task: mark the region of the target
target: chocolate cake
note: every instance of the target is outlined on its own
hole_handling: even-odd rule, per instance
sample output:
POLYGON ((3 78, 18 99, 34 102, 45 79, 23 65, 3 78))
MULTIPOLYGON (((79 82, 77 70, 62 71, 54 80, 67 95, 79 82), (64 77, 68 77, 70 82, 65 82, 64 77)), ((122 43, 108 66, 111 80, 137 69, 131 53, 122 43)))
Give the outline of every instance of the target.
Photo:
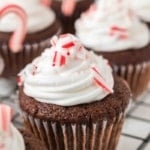
POLYGON ((99 55, 102 55, 109 60, 111 64, 116 65, 114 64, 121 65, 126 65, 131 64, 136 65, 141 63, 146 62, 150 60, 150 47, 149 45, 139 50, 137 49, 132 49, 123 51, 113 52, 107 52, 109 53, 101 51, 99 52, 95 52, 99 55))
POLYGON ((61 4, 62 2, 57 0, 53 0, 51 6, 51 7, 55 12, 57 16, 61 22, 63 26, 64 30, 64 33, 73 33, 75 32, 74 25, 75 20, 80 17, 80 14, 88 9, 90 5, 95 1, 93 0, 81 0, 77 2, 76 7, 73 14, 74 15, 68 16, 63 15, 62 11, 61 13, 61 4))

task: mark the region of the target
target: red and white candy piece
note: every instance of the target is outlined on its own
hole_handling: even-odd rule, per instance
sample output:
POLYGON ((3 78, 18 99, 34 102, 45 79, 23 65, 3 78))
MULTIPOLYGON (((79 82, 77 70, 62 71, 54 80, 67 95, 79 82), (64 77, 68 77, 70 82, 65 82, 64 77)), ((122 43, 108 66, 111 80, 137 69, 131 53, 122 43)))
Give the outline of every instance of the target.
POLYGON ((66 57, 62 55, 57 51, 55 51, 53 58, 53 62, 52 66, 53 66, 56 67, 54 66, 60 67, 66 64, 66 57))
POLYGON ((49 7, 51 3, 51 0, 41 0, 42 4, 45 6, 49 7))
POLYGON ((10 130, 11 124, 12 114, 12 110, 9 106, 2 104, 0 104, 0 131, 2 131, 7 132, 11 134, 11 128, 10 130))
POLYGON ((125 28, 124 28, 117 26, 112 26, 110 29, 110 34, 109 32, 110 36, 117 36, 121 39, 127 39, 128 37, 127 29, 125 28))
POLYGON ((65 54, 69 56, 70 54, 70 50, 76 46, 74 39, 72 39, 72 35, 70 34, 62 34, 61 36, 60 34, 60 39, 62 43, 62 45, 61 46, 64 51, 65 54))
POLYGON ((0 18, 1 18, 10 13, 13 13, 17 15, 20 19, 20 25, 18 25, 17 29, 16 29, 11 37, 9 42, 9 46, 12 52, 17 52, 21 50, 23 42, 25 38, 27 30, 27 16, 24 10, 20 7, 16 5, 10 4, 11 5, 7 5, 0 10, 0 18))
POLYGON ((98 86, 103 88, 103 89, 109 93, 113 93, 113 90, 106 84, 105 80, 100 73, 101 72, 97 69, 99 68, 96 68, 95 66, 91 68, 92 71, 94 75, 94 78, 93 79, 96 85, 98 85, 98 86))
POLYGON ((51 44, 56 50, 55 49, 52 62, 52 66, 63 66, 67 63, 68 59, 68 58, 72 58, 77 59, 75 58, 82 59, 86 59, 87 57, 87 55, 83 49, 83 48, 80 42, 79 42, 70 34, 64 34, 59 36, 59 40, 57 36, 54 36, 51 40, 51 44))
POLYGON ((71 16, 72 15, 76 5, 76 0, 63 0, 62 3, 61 9, 62 9, 63 14, 67 16, 71 16))

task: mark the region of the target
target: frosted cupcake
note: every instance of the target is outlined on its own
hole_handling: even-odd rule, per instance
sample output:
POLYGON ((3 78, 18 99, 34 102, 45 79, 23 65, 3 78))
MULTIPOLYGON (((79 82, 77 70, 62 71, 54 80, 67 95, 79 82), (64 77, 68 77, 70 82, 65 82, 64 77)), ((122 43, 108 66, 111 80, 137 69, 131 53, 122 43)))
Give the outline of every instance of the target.
POLYGON ((54 37, 51 41, 52 47, 45 50, 40 57, 36 58, 33 62, 25 67, 20 74, 20 79, 19 99, 21 108, 23 112, 26 128, 31 130, 32 133, 38 138, 45 142, 48 149, 87 149, 91 150, 96 148, 100 150, 105 149, 110 150, 115 149, 119 138, 124 119, 126 109, 128 105, 130 97, 130 91, 125 81, 119 78, 113 77, 112 70, 107 61, 102 56, 98 56, 92 52, 87 51, 82 45, 78 39, 72 35, 66 34, 59 37, 54 37))
POLYGON ((1 54, 3 58, 5 63, 5 67, 3 75, 6 76, 15 76, 27 63, 31 62, 33 58, 39 55, 45 48, 49 46, 49 41, 51 37, 55 34, 59 34, 61 30, 61 27, 58 21, 55 16, 54 12, 50 9, 42 4, 41 0, 28 0, 30 1, 22 0, 0 0, 1 7, 0 16, 1 16, 0 23, 0 41, 1 49, 0 54, 1 54), (11 36, 14 31, 16 35, 14 35, 11 40, 11 36), (22 7, 20 9, 17 6, 18 6, 22 7), (19 53, 14 53, 14 52, 18 52, 19 53), (12 5, 11 7, 10 9, 10 5, 12 5), (22 8, 22 11, 20 10, 22 8))
POLYGON ((22 131, 23 135, 22 137, 21 133, 14 127, 15 126, 11 123, 12 111, 10 107, 6 105, 1 105, 0 103, 0 150, 37 150, 38 147, 38 150, 48 150, 44 147, 46 146, 40 141, 35 139, 35 137, 29 133, 24 131, 22 131), (41 149, 41 145, 42 147, 44 149, 41 149), (24 140, 23 138, 24 136, 24 140), (30 142, 29 140, 30 138, 30 142))
POLYGON ((77 18, 79 18, 81 13, 88 9, 90 5, 95 1, 93 0, 51 0, 52 2, 51 6, 54 10, 56 13, 58 17, 61 21, 64 29, 64 33, 74 33, 74 23, 77 18))
POLYGON ((121 76, 127 80, 132 90, 134 97, 136 98, 142 94, 147 88, 148 81, 150 76, 150 33, 148 28, 146 24, 142 23, 137 16, 133 14, 133 12, 128 9, 126 5, 125 1, 110 0, 106 1, 104 0, 100 0, 94 5, 86 12, 82 14, 80 19, 78 19, 75 25, 76 29, 76 34, 84 45, 89 49, 93 50, 98 54, 102 54, 109 60, 113 67, 115 73, 121 76))
POLYGON ((133 1, 128 1, 129 6, 135 13, 136 14, 141 18, 141 20, 147 23, 150 29, 150 1, 148 0, 140 1, 142 0, 135 0, 133 1))

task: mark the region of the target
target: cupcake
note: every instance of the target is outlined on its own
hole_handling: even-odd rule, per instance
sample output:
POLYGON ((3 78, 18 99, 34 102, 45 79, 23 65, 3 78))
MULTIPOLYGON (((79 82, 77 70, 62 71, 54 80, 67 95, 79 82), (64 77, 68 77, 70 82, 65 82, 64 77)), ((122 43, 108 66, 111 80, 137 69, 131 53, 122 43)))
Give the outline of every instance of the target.
POLYGON ((148 0, 140 1, 142 0, 136 0, 128 2, 129 6, 135 13, 136 14, 140 17, 140 19, 148 24, 148 25, 150 29, 150 1, 148 0))
POLYGON ((32 134, 28 132, 23 130, 22 131, 23 137, 21 134, 14 126, 11 122, 11 119, 12 111, 10 107, 6 105, 0 105, 0 150, 47 150, 47 149, 43 143, 35 138, 32 134), (24 136, 24 140, 23 138, 24 136))
POLYGON ((79 18, 81 13, 89 8, 89 6, 95 1, 93 0, 52 0, 52 2, 51 6, 57 15, 57 16, 61 21, 64 29, 64 33, 74 33, 74 23, 77 18, 79 18))
POLYGON ((51 37, 55 34, 59 34, 61 31, 61 26, 59 22, 56 18, 54 12, 50 9, 42 4, 40 0, 28 0, 30 1, 22 0, 9 0, 3 1, 5 0, 0 0, 1 7, 0 16, 1 16, 0 23, 0 41, 1 49, 0 54, 3 58, 4 59, 5 67, 3 74, 4 77, 16 76, 21 69, 28 63, 32 61, 32 59, 39 55, 45 48, 49 46, 49 41, 51 37), (13 32, 14 32, 13 36, 11 36, 13 32))
POLYGON ((30 130, 35 136, 46 144, 48 149, 54 150, 57 149, 90 149, 88 150, 97 149, 101 150, 104 149, 110 150, 115 149, 119 138, 124 119, 126 109, 128 105, 130 97, 130 91, 125 81, 117 77, 113 77, 112 70, 107 60, 105 60, 102 56, 98 56, 92 52, 90 52, 85 49, 77 38, 70 34, 60 35, 59 39, 56 35, 51 41, 52 47, 47 49, 37 58, 30 64, 25 67, 19 75, 20 80, 19 85, 19 98, 20 106, 22 110, 26 129, 30 130))
POLYGON ((133 93, 134 98, 137 99, 142 95, 145 90, 147 90, 148 82, 150 79, 150 33, 148 28, 146 24, 142 23, 136 15, 130 10, 128 8, 125 1, 112 0, 107 1, 101 0, 95 3, 90 9, 81 15, 81 18, 76 21, 75 26, 76 30, 76 34, 84 45, 86 47, 95 51, 98 55, 102 55, 109 60, 112 66, 115 73, 120 76, 127 80, 130 86, 133 93))

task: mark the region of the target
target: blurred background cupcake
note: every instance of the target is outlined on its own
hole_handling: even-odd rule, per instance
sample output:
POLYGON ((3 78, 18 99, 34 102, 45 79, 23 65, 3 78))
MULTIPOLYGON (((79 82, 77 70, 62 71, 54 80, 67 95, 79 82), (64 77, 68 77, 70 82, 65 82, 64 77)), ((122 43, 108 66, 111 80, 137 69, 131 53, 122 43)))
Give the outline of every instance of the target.
POLYGON ((30 133, 28 131, 22 130, 22 135, 17 129, 11 122, 12 114, 12 110, 9 106, 0 104, 0 150, 47 150, 47 149, 43 143, 39 140, 37 139, 30 133))
POLYGON ((81 13, 89 8, 89 6, 95 1, 93 0, 50 0, 52 1, 51 6, 54 10, 58 17, 61 21, 64 29, 64 33, 74 33, 74 23, 77 18, 79 18, 81 13))
POLYGON ((138 15, 140 19, 148 24, 148 25, 150 29, 150 1, 148 0, 142 0, 144 1, 140 0, 129 1, 131 0, 128 1, 129 7, 132 8, 130 9, 134 11, 136 15, 138 15))
POLYGON ((119 0, 121 1, 115 0, 98 0, 95 4, 91 6, 89 10, 82 14, 80 18, 76 21, 75 26, 76 30, 76 34, 84 45, 86 47, 95 51, 97 54, 102 55, 108 59, 113 67, 114 72, 128 81, 129 84, 133 93, 134 98, 141 96, 143 92, 147 90, 148 83, 150 79, 150 33, 147 25, 141 22, 137 16, 127 7, 127 1, 119 0))
POLYGON ((103 150, 101 149, 113 150, 116 148, 120 135, 126 110, 130 97, 130 91, 125 81, 117 77, 113 77, 112 70, 107 60, 105 60, 102 56, 98 56, 92 52, 87 51, 82 45, 78 39, 72 35, 66 34, 59 37, 54 37, 51 41, 52 47, 45 50, 40 57, 36 58, 33 62, 25 67, 20 74, 20 79, 19 100, 21 108, 23 112, 24 120, 26 128, 30 130, 37 138, 42 140, 46 144, 48 149, 90 149, 88 150, 96 149, 103 150))
POLYGON ((32 59, 39 55, 43 50, 44 49, 49 46, 49 41, 51 37, 55 34, 59 34, 60 33, 62 28, 53 11, 46 6, 42 3, 42 0, 28 0, 30 1, 22 0, 0 0, 1 7, 0 16, 1 14, 0 25, 0 43, 1 49, 0 54, 4 60, 5 66, 3 74, 4 77, 16 76, 19 71, 28 63, 32 61, 32 59), (15 32, 15 33, 10 42, 9 41, 13 32, 15 32), (11 6, 11 9, 8 5, 13 5, 13 7, 11 6), (19 7, 16 6, 21 6, 19 10, 19 7), (16 45, 19 44, 21 45, 16 45))

